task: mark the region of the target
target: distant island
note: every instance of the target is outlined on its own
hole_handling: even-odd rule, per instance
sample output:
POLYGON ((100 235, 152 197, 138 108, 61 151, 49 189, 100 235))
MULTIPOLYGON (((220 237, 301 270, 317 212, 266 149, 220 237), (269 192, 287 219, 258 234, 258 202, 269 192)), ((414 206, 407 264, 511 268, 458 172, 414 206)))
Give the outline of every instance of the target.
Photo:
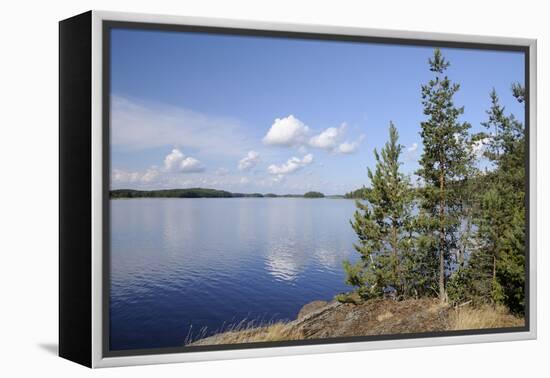
POLYGON ((228 191, 205 188, 188 188, 184 189, 143 190, 125 189, 110 190, 110 197, 113 199, 136 198, 318 198, 341 199, 346 197, 342 195, 333 195, 325 196, 323 193, 315 191, 306 192, 305 194, 286 194, 280 195, 272 193, 263 194, 261 193, 233 193, 228 191))
POLYGON ((326 196, 323 193, 314 191, 311 191, 304 194, 304 198, 323 198, 326 196))

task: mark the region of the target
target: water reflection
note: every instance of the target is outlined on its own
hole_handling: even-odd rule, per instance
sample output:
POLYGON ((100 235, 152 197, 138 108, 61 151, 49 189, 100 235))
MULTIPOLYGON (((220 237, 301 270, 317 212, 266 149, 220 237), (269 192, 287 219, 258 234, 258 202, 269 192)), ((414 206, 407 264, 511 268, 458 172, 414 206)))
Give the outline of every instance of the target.
POLYGON ((331 200, 244 198, 239 199, 137 199, 112 201, 111 242, 111 342, 112 349, 143 348, 181 345, 189 329, 206 327, 210 330, 220 329, 223 324, 248 318, 286 320, 294 318, 302 305, 314 299, 329 299, 345 289, 341 260, 350 256, 355 238, 348 221, 354 210, 353 201, 331 200))
POLYGON ((274 244, 269 247, 265 261, 267 271, 277 280, 292 281, 296 279, 302 268, 305 265, 306 261, 304 254, 298 252, 294 253, 295 249, 284 243, 274 244))

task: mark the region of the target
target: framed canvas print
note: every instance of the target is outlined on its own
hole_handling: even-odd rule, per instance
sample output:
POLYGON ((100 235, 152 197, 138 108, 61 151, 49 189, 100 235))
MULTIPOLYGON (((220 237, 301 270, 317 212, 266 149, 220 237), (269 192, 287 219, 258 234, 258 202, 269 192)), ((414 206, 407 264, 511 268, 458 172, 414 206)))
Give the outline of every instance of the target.
POLYGON ((90 367, 112 366, 527 339, 536 338, 536 40, 459 35, 90 11, 60 22, 60 356, 90 367))

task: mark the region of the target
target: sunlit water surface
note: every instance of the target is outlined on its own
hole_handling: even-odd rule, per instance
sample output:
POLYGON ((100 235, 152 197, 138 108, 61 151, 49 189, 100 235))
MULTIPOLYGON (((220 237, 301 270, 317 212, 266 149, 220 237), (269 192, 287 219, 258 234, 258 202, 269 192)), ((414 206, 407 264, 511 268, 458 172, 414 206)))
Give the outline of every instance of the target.
POLYGON ((303 305, 314 300, 330 300, 335 294, 349 289, 344 283, 342 259, 355 259, 352 244, 356 239, 349 222, 354 210, 354 201, 340 199, 235 198, 231 199, 132 199, 111 201, 111 284, 110 307, 110 341, 112 350, 182 346, 187 340, 197 338, 200 334, 209 335, 245 319, 263 322, 294 319, 303 305))

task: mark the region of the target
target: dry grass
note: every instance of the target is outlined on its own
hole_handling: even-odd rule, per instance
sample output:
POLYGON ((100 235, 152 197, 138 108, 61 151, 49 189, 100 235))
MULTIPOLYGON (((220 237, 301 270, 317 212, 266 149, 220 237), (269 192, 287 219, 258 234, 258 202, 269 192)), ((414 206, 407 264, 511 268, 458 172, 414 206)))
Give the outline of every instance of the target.
POLYGON ((229 344, 249 343, 260 342, 286 341, 291 340, 298 340, 303 339, 303 335, 299 332, 286 324, 282 322, 277 322, 266 326, 256 327, 249 325, 242 327, 237 328, 194 342, 193 345, 229 344))
POLYGON ((300 339, 302 336, 296 332, 293 332, 286 324, 279 322, 271 325, 249 330, 241 333, 237 333, 234 335, 228 335, 230 338, 229 343, 262 342, 292 340, 300 339))
POLYGON ((511 315, 505 307, 501 306, 487 306, 489 305, 477 308, 466 306, 457 309, 452 312, 449 318, 449 330, 466 330, 477 329, 498 328, 519 327, 524 326, 524 319, 511 315))
POLYGON ((314 314, 312 318, 305 317, 292 322, 269 322, 245 320, 222 328, 217 334, 207 337, 206 329, 202 329, 198 334, 191 334, 184 344, 193 346, 286 341, 345 336, 399 334, 425 332, 438 332, 448 330, 464 330, 517 327, 525 326, 524 319, 513 315, 503 306, 490 306, 474 307, 470 305, 455 308, 433 299, 420 299, 400 302, 392 301, 375 301, 358 305, 346 304, 333 307, 327 306, 324 311, 314 314))
POLYGON ((436 314, 440 312, 440 311, 449 307, 450 306, 446 303, 442 303, 438 300, 434 300, 431 304, 427 309, 427 312, 431 314, 436 314))
POLYGON ((393 317, 393 314, 391 312, 387 311, 385 311, 385 312, 377 316, 377 320, 380 322, 384 321, 385 320, 389 319, 393 317))

